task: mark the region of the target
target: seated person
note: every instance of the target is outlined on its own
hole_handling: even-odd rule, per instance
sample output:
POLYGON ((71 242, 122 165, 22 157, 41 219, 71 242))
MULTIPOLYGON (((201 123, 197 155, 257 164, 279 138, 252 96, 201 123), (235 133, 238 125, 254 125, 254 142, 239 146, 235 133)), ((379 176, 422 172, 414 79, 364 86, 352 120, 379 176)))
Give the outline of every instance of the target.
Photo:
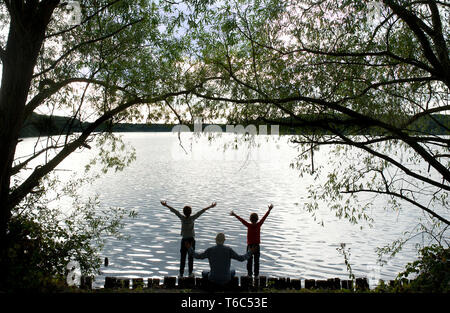
POLYGON ((189 242, 186 242, 186 247, 188 250, 189 255, 193 255, 197 259, 203 259, 208 258, 210 266, 210 272, 204 271, 202 274, 203 277, 208 278, 209 281, 218 285, 225 286, 234 276, 236 271, 230 270, 231 258, 242 262, 250 258, 255 249, 250 249, 245 255, 239 255, 231 248, 224 245, 225 237, 224 233, 218 233, 216 237, 216 245, 207 249, 202 253, 196 253, 192 248, 189 242))

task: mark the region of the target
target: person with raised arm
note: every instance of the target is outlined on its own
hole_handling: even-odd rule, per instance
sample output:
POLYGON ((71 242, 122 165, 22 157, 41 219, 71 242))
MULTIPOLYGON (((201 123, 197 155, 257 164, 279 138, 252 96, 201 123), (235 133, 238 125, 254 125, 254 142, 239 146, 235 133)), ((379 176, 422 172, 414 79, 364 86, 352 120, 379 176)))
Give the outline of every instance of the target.
POLYGON ((250 218, 250 223, 245 220, 236 214, 232 210, 230 215, 236 217, 241 223, 247 227, 247 251, 251 250, 254 247, 255 251, 252 256, 247 260, 247 266, 248 276, 252 277, 253 272, 252 270, 254 262, 254 274, 255 278, 259 278, 259 272, 260 262, 259 264, 260 256, 260 233, 261 227, 264 222, 273 208, 273 204, 270 204, 267 211, 261 220, 258 221, 258 215, 255 213, 251 213, 250 218))
MULTIPOLYGON (((191 246, 195 248, 195 238, 194 223, 196 219, 209 209, 216 206, 216 202, 214 202, 209 206, 199 211, 193 215, 191 215, 193 209, 189 206, 184 206, 182 215, 179 211, 168 205, 166 201, 161 201, 161 204, 166 207, 178 217, 181 221, 181 235, 182 237, 180 251, 180 264, 179 277, 183 277, 185 268, 185 262, 187 254, 186 242, 188 242, 191 246)), ((188 265, 189 277, 193 277, 193 257, 188 255, 188 265)))

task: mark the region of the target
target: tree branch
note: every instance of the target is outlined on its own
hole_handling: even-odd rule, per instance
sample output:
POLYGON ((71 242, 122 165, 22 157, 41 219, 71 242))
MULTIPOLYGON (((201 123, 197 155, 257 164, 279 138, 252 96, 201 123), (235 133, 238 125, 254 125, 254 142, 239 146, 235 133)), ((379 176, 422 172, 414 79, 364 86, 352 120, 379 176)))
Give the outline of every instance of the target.
POLYGON ((139 19, 139 20, 134 21, 120 27, 120 28, 113 32, 97 38, 80 43, 76 45, 64 53, 47 68, 44 70, 38 73, 33 75, 33 79, 44 74, 50 71, 55 68, 58 63, 59 63, 73 52, 79 48, 85 45, 91 44, 97 42, 102 41, 113 36, 117 34, 126 28, 133 25, 143 21, 143 19, 139 19))
POLYGON ((450 221, 433 211, 421 204, 403 195, 403 194, 390 191, 375 190, 367 189, 359 189, 357 190, 341 191, 341 193, 348 194, 360 192, 375 193, 380 194, 384 194, 392 196, 397 197, 410 203, 418 207, 429 214, 448 225, 450 225, 450 221))
MULTIPOLYGON (((395 136, 389 136, 362 142, 358 142, 351 139, 343 134, 339 131, 334 128, 330 127, 330 123, 322 123, 318 124, 316 121, 310 122, 302 119, 296 115, 291 112, 292 116, 297 119, 300 119, 304 124, 311 123, 308 125, 318 126, 325 130, 327 130, 331 132, 343 140, 341 141, 328 141, 325 143, 320 142, 316 142, 317 145, 326 144, 340 144, 352 146, 359 148, 366 151, 370 154, 375 156, 388 162, 400 169, 406 174, 419 180, 430 184, 437 187, 450 191, 450 186, 438 182, 421 175, 417 174, 416 172, 409 169, 407 167, 388 156, 372 149, 368 145, 383 141, 386 141, 390 139, 402 139, 395 136)), ((435 160, 435 156, 430 155, 435 161, 439 163, 439 162, 435 160)), ((305 143, 311 143, 309 141, 305 143)))
POLYGON ((441 106, 425 110, 416 114, 409 119, 403 126, 404 127, 405 127, 411 124, 415 121, 422 117, 431 115, 431 114, 440 112, 444 112, 450 110, 450 105, 444 105, 446 106, 441 106))
POLYGON ((30 162, 39 156, 43 153, 48 151, 52 149, 58 149, 63 147, 63 145, 57 146, 53 146, 53 145, 45 148, 36 153, 35 153, 30 157, 24 161, 12 167, 11 172, 11 176, 15 175, 20 171, 30 162))
POLYGON ((111 6, 123 0, 116 0, 109 3, 92 14, 84 19, 80 24, 76 25, 73 26, 67 29, 45 36, 45 40, 46 39, 64 34, 64 33, 69 32, 84 24, 90 20, 98 15, 98 14, 106 9, 111 6))
POLYGON ((431 29, 416 16, 402 6, 390 0, 384 0, 384 3, 392 9, 394 13, 398 15, 409 27, 415 35, 419 41, 423 50, 424 55, 433 67, 436 72, 439 73, 438 76, 442 77, 442 73, 439 60, 437 59, 425 34, 426 33, 430 36, 435 36, 435 31, 431 29))
POLYGON ((217 79, 216 77, 206 79, 202 82, 188 89, 175 92, 171 92, 155 97, 136 98, 126 101, 115 108, 106 112, 85 129, 78 138, 64 146, 64 147, 59 153, 43 166, 37 167, 29 177, 18 187, 11 192, 8 198, 8 207, 11 208, 15 206, 22 201, 31 190, 37 186, 42 178, 53 170, 68 156, 78 148, 82 146, 91 134, 93 132, 102 124, 115 116, 119 113, 124 111, 134 105, 149 103, 156 103, 165 100, 169 98, 187 94, 192 92, 196 89, 201 87, 206 81, 217 79))
POLYGON ((85 83, 89 83, 98 85, 119 90, 131 95, 132 95, 127 89, 116 85, 112 86, 107 83, 103 81, 91 78, 79 77, 73 78, 68 78, 62 81, 56 83, 50 82, 50 87, 46 88, 41 91, 36 95, 26 104, 24 114, 25 119, 30 116, 33 111, 47 99, 69 84, 78 82, 85 83))
POLYGON ((437 52, 438 58, 443 68, 443 72, 446 77, 447 82, 447 86, 450 86, 450 60, 449 53, 447 45, 447 41, 445 40, 443 32, 441 19, 440 15, 439 10, 435 1, 428 1, 428 5, 432 14, 432 21, 434 29, 434 33, 431 37, 434 43, 435 48, 437 52))
MULTIPOLYGON (((335 131, 335 130, 329 129, 338 136, 347 144, 364 150, 370 154, 388 162, 400 169, 407 175, 415 178, 419 180, 440 188, 450 191, 450 186, 443 184, 445 183, 440 183, 429 178, 424 176, 420 175, 414 171, 411 170, 399 162, 386 155, 374 150, 363 144, 352 140, 346 136, 341 133, 335 131)), ((431 159, 440 164, 431 154, 430 156, 431 159)), ((426 161, 430 164, 428 160, 426 161)))

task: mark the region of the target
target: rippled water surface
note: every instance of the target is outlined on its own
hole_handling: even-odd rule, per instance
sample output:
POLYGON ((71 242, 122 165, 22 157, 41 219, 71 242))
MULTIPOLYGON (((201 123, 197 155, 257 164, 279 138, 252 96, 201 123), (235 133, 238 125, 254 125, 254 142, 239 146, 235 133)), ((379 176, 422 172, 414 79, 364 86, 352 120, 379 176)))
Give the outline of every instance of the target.
MULTIPOLYGON (((179 267, 180 229, 180 220, 166 208, 160 205, 160 200, 164 199, 172 206, 180 210, 185 205, 192 206, 194 213, 214 201, 219 203, 200 217, 195 223, 196 241, 196 250, 201 251, 214 244, 216 232, 225 232, 226 243, 240 254, 246 253, 246 228, 228 213, 232 210, 247 220, 252 211, 262 217, 271 202, 275 207, 261 229, 261 261, 260 275, 284 277, 323 279, 337 277, 344 279, 348 277, 343 257, 336 249, 343 242, 351 249, 350 263, 356 276, 372 279, 392 279, 405 265, 417 256, 412 244, 406 246, 398 256, 383 267, 377 266, 375 249, 398 239, 404 231, 410 230, 421 213, 414 208, 407 208, 400 213, 383 211, 375 206, 371 214, 375 221, 373 228, 351 225, 347 220, 339 220, 327 207, 319 208, 318 217, 325 222, 323 227, 303 208, 307 197, 306 188, 312 182, 310 177, 299 177, 299 171, 289 167, 296 152, 285 141, 263 143, 261 148, 223 152, 220 145, 210 145, 206 142, 190 145, 189 140, 182 140, 182 149, 176 135, 169 133, 129 133, 122 136, 136 148, 137 160, 122 172, 109 174, 99 180, 91 190, 99 193, 102 206, 118 206, 133 209, 139 213, 137 218, 126 220, 125 232, 130 238, 125 241, 108 239, 101 257, 109 257, 109 267, 101 267, 102 275, 96 278, 96 286, 103 286, 105 276, 130 277, 150 277, 177 276, 179 267)), ((194 260, 194 271, 197 276, 208 267, 207 260, 194 260)), ((231 264, 239 275, 246 275, 246 264, 235 261, 231 264)), ((316 157, 316 162, 326 166, 327 153, 321 151, 316 157)), ((75 164, 77 159, 86 159, 78 154, 64 164, 75 164)))

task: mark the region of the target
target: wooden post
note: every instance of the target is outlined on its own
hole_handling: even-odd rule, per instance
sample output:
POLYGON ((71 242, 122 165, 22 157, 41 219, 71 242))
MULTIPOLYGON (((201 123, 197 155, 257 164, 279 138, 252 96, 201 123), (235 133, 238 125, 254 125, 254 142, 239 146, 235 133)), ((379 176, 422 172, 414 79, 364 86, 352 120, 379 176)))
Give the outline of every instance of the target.
POLYGON ((305 279, 305 289, 311 289, 316 287, 316 281, 313 279, 305 279))
POLYGON ((195 286, 198 288, 205 288, 205 286, 207 279, 202 277, 195 277, 195 286))
POLYGON ((329 289, 329 282, 326 280, 316 280, 316 287, 319 289, 329 289))
POLYGON ((286 279, 286 289, 290 289, 292 288, 291 279, 292 278, 288 277, 286 279))
POLYGON ((239 278, 236 276, 231 279, 230 283, 229 283, 232 290, 236 290, 236 292, 239 288, 239 278))
POLYGON ((282 290, 283 289, 287 289, 288 287, 288 279, 284 277, 280 278, 279 277, 276 285, 276 289, 282 290))
POLYGON ((93 277, 91 276, 81 276, 80 281, 80 289, 86 289, 90 290, 92 289, 93 277))
POLYGON ((260 287, 260 279, 259 277, 255 277, 253 283, 254 287, 257 289, 261 288, 260 287))
POLYGON ((133 278, 132 281, 132 289, 143 289, 144 285, 144 282, 142 278, 133 278))
POLYGON ((114 277, 105 277, 105 283, 104 288, 107 289, 111 289, 116 287, 116 280, 118 280, 114 277))
POLYGON ((260 276, 258 280, 258 287, 261 288, 265 288, 267 285, 267 277, 265 276, 260 276))
POLYGON ((341 288, 341 283, 340 278, 334 278, 335 288, 336 290, 340 290, 341 288))
POLYGON ((120 288, 129 289, 130 287, 130 279, 128 278, 118 278, 117 281, 117 286, 120 288))
POLYGON ((186 284, 186 288, 192 289, 195 288, 195 283, 196 281, 194 277, 187 277, 185 280, 186 284))
MULTIPOLYGON (((287 289, 301 290, 302 286, 301 279, 285 277, 280 278, 263 276, 253 279, 247 276, 242 276, 232 278, 228 285, 231 289, 236 291, 241 290, 252 290, 261 289, 267 287, 280 290, 287 289)), ((315 288, 331 290, 338 290, 343 289, 363 291, 370 289, 369 283, 367 278, 357 278, 353 286, 353 280, 342 280, 338 278, 331 278, 324 280, 305 279, 304 288, 307 289, 315 288)), ((158 288, 163 287, 167 289, 174 288, 181 288, 192 289, 196 287, 204 287, 208 281, 202 277, 183 277, 178 280, 178 285, 176 277, 165 276, 161 287, 159 278, 148 278, 148 288, 158 288)), ((133 289, 144 288, 144 280, 141 278, 127 278, 105 277, 104 289, 111 289, 118 288, 133 289)), ((80 289, 92 289, 94 276, 82 276, 80 282, 80 289)), ((390 286, 401 286, 411 282, 408 280, 391 280, 389 283, 390 286)))
POLYGON ((270 288, 277 288, 278 286, 278 278, 273 277, 269 277, 267 280, 267 286, 270 288))
POLYGON ((196 283, 196 279, 193 277, 180 277, 178 281, 178 287, 181 289, 191 289, 195 287, 196 283))
POLYGON ((166 289, 171 289, 175 288, 176 282, 176 277, 171 277, 165 276, 164 278, 164 282, 163 284, 166 289))
POLYGON ((152 281, 151 287, 154 288, 160 288, 160 279, 158 278, 153 278, 152 281))
POLYGON ((330 289, 334 290, 338 290, 341 289, 340 280, 339 278, 329 278, 331 279, 327 279, 328 285, 327 287, 330 289))
POLYGON ((299 279, 291 279, 290 281, 291 285, 291 289, 292 288, 296 290, 300 290, 301 288, 301 280, 299 279))
POLYGON ((185 279, 187 277, 178 277, 177 283, 177 287, 180 289, 185 289, 185 284, 186 286, 185 279))
POLYGON ((342 289, 354 290, 353 289, 353 281, 351 280, 342 280, 342 289))
POLYGON ((240 279, 240 283, 241 289, 248 290, 252 285, 252 278, 248 276, 241 276, 240 279))
POLYGON ((359 290, 365 290, 369 289, 369 286, 367 278, 356 278, 356 289, 359 290))

